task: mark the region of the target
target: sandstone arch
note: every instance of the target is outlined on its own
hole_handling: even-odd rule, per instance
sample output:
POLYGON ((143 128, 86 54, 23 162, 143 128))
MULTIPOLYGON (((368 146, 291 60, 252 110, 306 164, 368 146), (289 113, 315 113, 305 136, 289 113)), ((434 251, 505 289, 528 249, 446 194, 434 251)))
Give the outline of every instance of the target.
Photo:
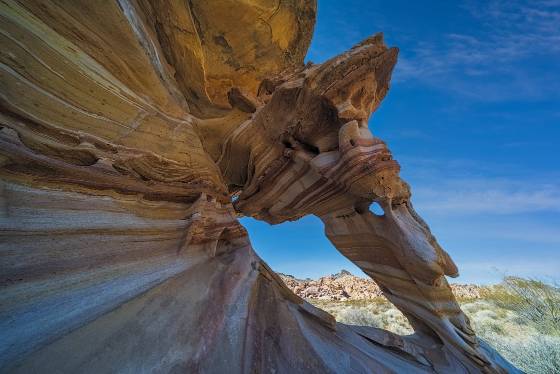
POLYGON ((303 372, 513 372, 517 371, 475 336, 444 278, 455 275, 458 269, 411 207, 409 186, 398 177, 399 168, 384 143, 369 132, 366 121, 385 96, 398 50, 386 47, 381 34, 367 39, 347 52, 320 65, 302 65, 315 20, 315 3, 301 0, 278 0, 155 2, 145 0, 91 1, 31 1, 1 0, 0 5, 0 171, 1 179, 0 278, 0 370, 7 372, 303 372), (276 223, 315 213, 325 224, 327 237, 346 255, 381 285, 389 299, 406 314, 417 332, 404 338, 375 328, 345 326, 291 293, 252 249, 246 232, 236 219, 241 214, 276 223), (383 206, 386 215, 375 216, 363 208, 374 200, 383 206))

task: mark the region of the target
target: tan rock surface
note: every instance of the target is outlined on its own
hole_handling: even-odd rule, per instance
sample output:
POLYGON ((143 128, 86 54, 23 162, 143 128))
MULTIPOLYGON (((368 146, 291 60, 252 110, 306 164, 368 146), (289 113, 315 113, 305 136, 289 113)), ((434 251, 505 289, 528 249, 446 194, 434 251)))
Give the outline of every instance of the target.
POLYGON ((399 167, 383 142, 372 135, 366 121, 387 93, 398 50, 385 46, 379 34, 321 65, 302 65, 315 22, 316 2, 303 0, 185 1, 116 0, 112 1, 0 1, 0 372, 95 373, 134 372, 243 373, 516 372, 509 364, 475 336, 444 278, 457 274, 457 268, 413 210, 408 186, 398 177, 399 167), (378 283, 385 296, 406 315, 417 334, 405 338, 379 329, 345 326, 291 292, 255 253, 237 217, 245 214, 274 224, 311 214, 322 218, 327 235, 337 248, 378 283), (367 209, 372 200, 382 204, 386 215, 377 217, 367 209))
MULTIPOLYGON (((379 286, 372 280, 363 278, 356 276, 345 270, 336 274, 325 276, 315 280, 311 279, 298 279, 292 276, 279 273, 279 275, 288 288, 293 291, 296 295, 305 299, 329 300, 333 301, 356 300, 372 300, 378 298, 383 297, 383 293, 379 286)), ((472 299, 477 299, 481 297, 480 292, 480 286, 464 284, 450 284, 453 293, 457 298, 472 299)))
POLYGON ((370 300, 383 296, 381 289, 373 281, 357 277, 343 271, 342 273, 329 276, 322 277, 316 280, 307 279, 303 280, 281 274, 280 275, 285 284, 297 295, 306 299, 333 300, 370 300))

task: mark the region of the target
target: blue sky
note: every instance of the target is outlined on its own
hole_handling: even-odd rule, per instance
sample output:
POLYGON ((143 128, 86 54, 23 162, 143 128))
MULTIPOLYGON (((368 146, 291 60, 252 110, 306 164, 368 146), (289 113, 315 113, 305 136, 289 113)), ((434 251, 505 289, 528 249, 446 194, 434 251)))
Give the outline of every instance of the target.
MULTIPOLYGON (((392 87, 382 106, 371 118, 369 124, 373 133, 385 140, 402 167, 402 175, 412 186, 414 206, 430 225, 434 234, 459 265, 461 275, 455 282, 495 283, 505 274, 560 280, 560 0, 504 1, 499 0, 473 1, 342 1, 319 0, 317 24, 307 60, 319 63, 346 50, 369 35, 383 30, 387 45, 400 47, 399 61, 393 75, 392 87)), ((344 268, 362 276, 359 270, 337 252, 324 236, 321 222, 316 217, 307 217, 295 222, 273 226, 247 218, 241 220, 249 230, 254 248, 275 270, 301 277, 318 277, 344 268)))

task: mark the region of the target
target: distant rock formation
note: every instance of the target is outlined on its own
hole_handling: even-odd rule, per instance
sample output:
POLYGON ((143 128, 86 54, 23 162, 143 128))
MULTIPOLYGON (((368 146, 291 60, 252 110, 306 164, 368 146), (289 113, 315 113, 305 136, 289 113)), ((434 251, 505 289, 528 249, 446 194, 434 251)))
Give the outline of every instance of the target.
POLYGON ((178 1, 132 0, 0 0, 0 336, 0 372, 21 373, 422 373, 500 373, 517 370, 477 337, 454 297, 445 277, 458 275, 457 267, 412 207, 410 187, 399 177, 400 168, 385 143, 371 133, 367 121, 386 96, 399 50, 386 46, 380 33, 321 64, 303 64, 316 18, 315 0, 200 0, 178 1), (375 280, 386 297, 407 317, 416 334, 403 337, 379 329, 344 325, 290 291, 273 271, 256 255, 238 217, 250 216, 273 224, 300 218, 312 214, 323 220, 326 235, 339 251, 375 280), (375 201, 385 212, 379 216, 368 209, 375 201))
MULTIPOLYGON (((346 270, 341 270, 339 273, 322 277, 316 280, 308 279, 302 280, 286 274, 278 273, 280 277, 288 287, 297 295, 305 299, 330 300, 335 301, 358 300, 370 300, 384 297, 383 293, 378 285, 372 280, 355 276, 346 270)), ((454 294, 457 298, 470 299, 476 299, 480 298, 480 286, 474 285, 450 284, 454 294)))

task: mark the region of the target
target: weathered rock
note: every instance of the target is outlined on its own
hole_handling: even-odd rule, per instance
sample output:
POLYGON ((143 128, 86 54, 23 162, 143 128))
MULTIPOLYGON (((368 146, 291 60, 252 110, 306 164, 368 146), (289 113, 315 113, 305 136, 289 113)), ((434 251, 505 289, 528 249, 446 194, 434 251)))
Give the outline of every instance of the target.
MULTIPOLYGON (((342 272, 333 275, 322 277, 316 280, 308 279, 302 280, 289 275, 279 273, 282 280, 286 285, 290 289, 297 295, 303 298, 309 299, 330 300, 372 300, 378 298, 383 297, 383 293, 379 286, 371 279, 366 279, 356 276, 345 270, 340 271, 342 272)), ((481 297, 480 292, 480 286, 469 284, 451 284, 451 288, 454 295, 459 298, 468 299, 478 299, 481 297)))
POLYGON ((458 270, 411 207, 409 187, 398 176, 399 168, 382 141, 372 136, 366 122, 386 94, 398 50, 385 47, 381 35, 367 39, 348 52, 319 65, 302 65, 314 23, 316 6, 314 1, 280 0, 158 2, 146 0, 88 1, 34 1, 0 0, 0 270, 0 370, 4 372, 205 372, 303 372, 500 372, 516 370, 476 338, 444 278, 458 270), (408 317, 417 334, 403 338, 382 330, 344 326, 292 293, 253 251, 237 216, 245 214, 274 224, 313 213, 324 221, 327 235, 340 251, 375 279, 386 296, 408 317), (385 208, 385 216, 375 216, 367 207, 374 200, 385 208))

